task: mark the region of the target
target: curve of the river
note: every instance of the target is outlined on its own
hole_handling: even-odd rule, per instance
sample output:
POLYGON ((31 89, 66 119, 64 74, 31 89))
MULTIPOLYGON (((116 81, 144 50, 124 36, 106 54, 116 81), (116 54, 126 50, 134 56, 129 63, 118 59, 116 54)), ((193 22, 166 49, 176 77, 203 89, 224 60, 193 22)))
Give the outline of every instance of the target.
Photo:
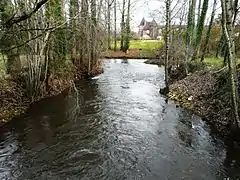
POLYGON ((104 65, 104 73, 88 81, 81 81, 77 84, 78 94, 73 90, 57 97, 44 100, 32 106, 26 114, 1 127, 0 138, 0 179, 63 179, 102 180, 159 180, 200 179, 204 180, 225 179, 236 179, 240 177, 240 159, 239 150, 225 145, 222 140, 212 136, 209 127, 198 117, 180 108, 176 108, 174 104, 166 101, 165 97, 161 96, 158 91, 164 85, 164 69, 157 66, 144 64, 142 60, 105 60, 104 65))

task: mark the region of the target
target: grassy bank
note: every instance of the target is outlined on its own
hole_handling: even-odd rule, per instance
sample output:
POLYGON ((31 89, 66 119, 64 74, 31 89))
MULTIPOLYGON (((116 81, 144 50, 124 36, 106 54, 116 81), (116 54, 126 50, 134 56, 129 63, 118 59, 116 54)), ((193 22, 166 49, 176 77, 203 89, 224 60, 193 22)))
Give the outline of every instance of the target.
MULTIPOLYGON (((131 40, 130 42, 130 46, 128 52, 126 53, 120 51, 120 41, 117 41, 117 50, 116 52, 112 50, 108 50, 104 52, 103 52, 102 56, 106 58, 156 58, 157 52, 158 49, 163 45, 163 41, 157 40, 131 40)), ((114 47, 114 43, 110 46, 113 48, 114 47)))

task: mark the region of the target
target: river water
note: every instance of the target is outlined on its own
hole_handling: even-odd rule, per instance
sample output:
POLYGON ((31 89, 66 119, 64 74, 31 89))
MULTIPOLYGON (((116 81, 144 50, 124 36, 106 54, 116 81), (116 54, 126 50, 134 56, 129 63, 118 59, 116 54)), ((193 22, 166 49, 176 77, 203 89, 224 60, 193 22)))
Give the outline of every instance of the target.
POLYGON ((211 135, 211 129, 200 118, 176 106, 158 93, 160 87, 164 86, 164 68, 145 64, 140 60, 106 60, 104 64, 105 72, 89 81, 80 81, 77 85, 78 92, 72 90, 59 96, 44 100, 32 106, 26 114, 1 127, 0 136, 0 179, 52 179, 115 180, 163 180, 168 179, 172 180, 187 179, 191 180, 230 179, 240 179, 240 149, 229 147, 220 139, 211 135))

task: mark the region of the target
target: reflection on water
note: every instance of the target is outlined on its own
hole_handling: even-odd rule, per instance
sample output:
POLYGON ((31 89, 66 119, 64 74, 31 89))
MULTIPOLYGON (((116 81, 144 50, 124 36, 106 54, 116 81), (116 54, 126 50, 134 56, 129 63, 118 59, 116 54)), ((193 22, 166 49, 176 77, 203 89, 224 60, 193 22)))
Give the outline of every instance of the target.
POLYGON ((128 59, 124 59, 120 62, 128 64, 128 59))
POLYGON ((225 145, 220 139, 210 136, 208 126, 198 117, 182 109, 177 109, 174 104, 168 102, 158 93, 159 87, 163 86, 164 80, 164 74, 163 69, 156 66, 144 64, 142 60, 107 60, 105 64, 105 73, 96 77, 89 81, 80 81, 77 85, 78 92, 72 90, 60 96, 47 99, 31 107, 26 115, 12 121, 1 128, 0 139, 0 179, 110 179, 151 179, 219 179, 240 177, 240 161, 239 150, 235 146, 225 145))

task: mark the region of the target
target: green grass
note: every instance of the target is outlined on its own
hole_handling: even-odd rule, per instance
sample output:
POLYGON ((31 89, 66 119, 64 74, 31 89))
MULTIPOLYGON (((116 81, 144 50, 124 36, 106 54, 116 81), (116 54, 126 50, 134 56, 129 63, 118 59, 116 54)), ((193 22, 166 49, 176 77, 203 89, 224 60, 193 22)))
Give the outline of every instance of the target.
POLYGON ((130 48, 135 49, 143 49, 154 50, 158 49, 163 45, 163 41, 155 40, 131 40, 130 43, 130 48))
MULTIPOLYGON (((130 45, 129 49, 141 49, 141 53, 140 55, 145 57, 154 56, 157 50, 162 46, 164 42, 160 40, 130 40, 130 45)), ((120 49, 120 41, 117 41, 117 49, 120 49)), ((111 47, 114 47, 114 43, 113 41, 111 47)))
MULTIPOLYGON (((130 47, 128 48, 133 49, 150 49, 148 50, 152 49, 151 50, 155 49, 153 50, 160 48, 162 46, 163 42, 164 41, 156 40, 130 40, 130 47)), ((120 49, 120 41, 117 41, 117 49, 120 49)), ((113 41, 111 46, 114 47, 114 43, 113 41)))
MULTIPOLYGON (((211 57, 206 57, 203 62, 205 62, 209 67, 216 68, 220 68, 224 66, 224 62, 223 58, 211 57)), ((237 59, 237 64, 240 64, 240 58, 237 59)), ((197 59, 197 61, 200 61, 200 59, 197 59)))
POLYGON ((4 59, 4 58, 0 53, 0 76, 5 74, 6 73, 6 69, 4 59))
POLYGON ((204 61, 209 67, 213 67, 220 68, 224 66, 224 62, 222 58, 212 57, 206 57, 204 60, 204 61))

